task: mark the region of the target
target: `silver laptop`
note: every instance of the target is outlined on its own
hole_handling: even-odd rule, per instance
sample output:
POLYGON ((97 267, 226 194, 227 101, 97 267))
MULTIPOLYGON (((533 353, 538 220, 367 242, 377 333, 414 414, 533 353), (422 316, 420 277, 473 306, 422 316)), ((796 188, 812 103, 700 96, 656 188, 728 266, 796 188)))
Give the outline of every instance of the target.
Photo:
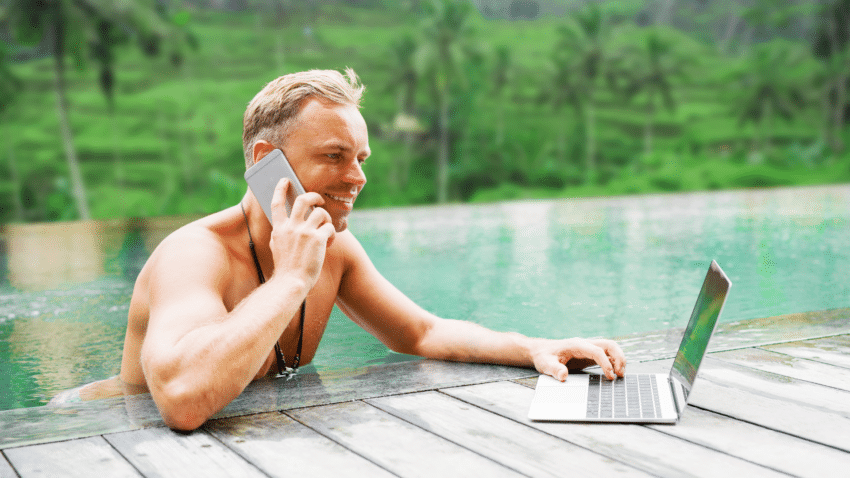
POLYGON ((649 423, 676 423, 684 410, 701 362, 725 302, 731 283, 717 263, 712 261, 669 374, 627 374, 622 378, 612 381, 600 374, 570 374, 565 382, 561 382, 547 375, 540 375, 528 415, 531 420, 550 421, 649 423))

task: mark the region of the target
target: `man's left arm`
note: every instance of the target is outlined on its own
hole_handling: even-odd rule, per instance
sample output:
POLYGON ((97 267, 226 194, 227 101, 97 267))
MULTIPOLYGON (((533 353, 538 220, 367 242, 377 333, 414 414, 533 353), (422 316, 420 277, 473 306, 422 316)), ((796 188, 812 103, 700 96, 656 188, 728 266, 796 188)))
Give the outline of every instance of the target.
POLYGON ((337 235, 336 239, 345 251, 346 263, 337 300, 337 304, 345 314, 396 352, 443 360, 489 363, 515 366, 530 367, 564 381, 570 369, 580 369, 597 363, 610 379, 624 374, 626 361, 622 351, 615 342, 608 340, 589 340, 577 338, 558 340, 532 338, 516 333, 496 332, 471 322, 440 318, 422 309, 383 277, 376 269, 359 243, 349 231, 337 235))

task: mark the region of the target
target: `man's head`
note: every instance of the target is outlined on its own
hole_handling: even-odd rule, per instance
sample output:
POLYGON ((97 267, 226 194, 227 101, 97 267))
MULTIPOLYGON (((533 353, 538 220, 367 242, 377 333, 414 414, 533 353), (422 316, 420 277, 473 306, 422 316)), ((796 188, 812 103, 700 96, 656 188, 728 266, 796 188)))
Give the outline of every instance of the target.
POLYGON ((321 207, 329 213, 337 233, 347 228, 347 218, 359 193, 367 181, 361 165, 370 154, 367 126, 358 109, 364 87, 360 85, 354 72, 348 68, 345 76, 335 71, 311 71, 286 75, 268 84, 250 103, 245 115, 243 140, 248 168, 275 148, 281 149, 289 161, 306 191, 319 193, 325 202, 321 207))
POLYGON ((262 139, 274 145, 284 146, 292 130, 297 126, 299 114, 307 99, 316 98, 342 105, 351 105, 359 108, 362 95, 365 88, 360 82, 354 71, 348 67, 344 75, 334 70, 312 70, 284 75, 268 83, 252 100, 247 107, 243 120, 243 148, 246 165, 246 169, 253 165, 253 146, 255 142, 262 139))

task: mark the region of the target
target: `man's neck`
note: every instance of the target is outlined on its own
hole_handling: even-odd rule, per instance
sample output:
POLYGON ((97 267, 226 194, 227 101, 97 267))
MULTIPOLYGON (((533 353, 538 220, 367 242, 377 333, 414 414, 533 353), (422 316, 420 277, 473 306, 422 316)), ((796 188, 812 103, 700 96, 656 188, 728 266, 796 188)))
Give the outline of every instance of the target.
POLYGON ((241 205, 244 210, 247 221, 247 231, 252 241, 259 260, 262 265, 266 275, 270 275, 271 269, 266 266, 274 264, 269 245, 272 231, 272 227, 263 210, 251 192, 250 191, 242 198, 241 205))

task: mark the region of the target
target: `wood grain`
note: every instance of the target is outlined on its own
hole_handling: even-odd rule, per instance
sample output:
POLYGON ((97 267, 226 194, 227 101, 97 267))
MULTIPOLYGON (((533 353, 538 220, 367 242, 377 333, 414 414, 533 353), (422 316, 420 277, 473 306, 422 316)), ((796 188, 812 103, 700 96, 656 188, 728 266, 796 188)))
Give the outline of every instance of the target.
POLYGON ((395 474, 406 477, 463 476, 473 477, 492 476, 522 476, 517 472, 493 462, 471 451, 384 412, 363 402, 347 402, 347 403, 287 411, 290 416, 395 474))
POLYGON ((17 474, 11 466, 6 459, 4 455, 0 454, 0 478, 18 478, 17 474))
POLYGON ((713 358, 765 371, 844 390, 850 391, 850 369, 836 366, 812 360, 805 359, 757 348, 750 348, 711 354, 713 358))
POLYGON ((627 463, 651 474, 670 477, 689 476, 774 476, 779 474, 771 470, 725 454, 668 435, 642 425, 553 423, 549 422, 532 422, 527 419, 527 411, 535 390, 508 381, 441 390, 452 396, 491 411, 609 457, 627 463))
POLYGON ((178 433, 163 427, 105 435, 105 439, 145 476, 168 477, 180 478, 190 476, 219 477, 260 477, 264 476, 258 469, 206 433, 197 431, 188 434, 178 433))
POLYGON ((585 476, 602 473, 606 476, 636 476, 643 475, 637 469, 587 450, 506 418, 481 409, 437 392, 424 392, 367 400, 370 404, 444 438, 476 452, 492 460, 531 476, 585 476))
POLYGON ((696 388, 703 379, 723 385, 750 391, 765 396, 795 403, 850 417, 850 392, 771 372, 764 371, 708 357, 704 361, 700 369, 696 388))
POLYGON ((142 476, 101 437, 92 437, 83 439, 8 449, 3 450, 8 459, 22 478, 37 477, 55 477, 59 476, 72 478, 111 477, 134 477, 142 476))
POLYGON ((204 427, 207 431, 267 474, 274 477, 290 477, 294 476, 315 477, 359 476, 380 478, 391 477, 390 473, 339 444, 318 433, 287 416, 279 413, 268 413, 251 416, 217 420, 208 423, 204 427))
POLYGON ((850 335, 839 336, 807 341, 792 342, 783 344, 772 345, 763 347, 768 350, 785 354, 800 358, 808 359, 846 368, 850 368, 850 335))
POLYGON ((651 427, 661 432, 726 453, 769 468, 797 476, 806 477, 817 477, 830 476, 837 469, 850 469, 850 454, 789 435, 700 409, 691 407, 686 410, 677 426, 656 425, 651 427))
POLYGON ((850 452, 850 418, 818 409, 734 387, 724 386, 708 380, 701 380, 695 386, 688 400, 691 405, 792 435, 850 452))

